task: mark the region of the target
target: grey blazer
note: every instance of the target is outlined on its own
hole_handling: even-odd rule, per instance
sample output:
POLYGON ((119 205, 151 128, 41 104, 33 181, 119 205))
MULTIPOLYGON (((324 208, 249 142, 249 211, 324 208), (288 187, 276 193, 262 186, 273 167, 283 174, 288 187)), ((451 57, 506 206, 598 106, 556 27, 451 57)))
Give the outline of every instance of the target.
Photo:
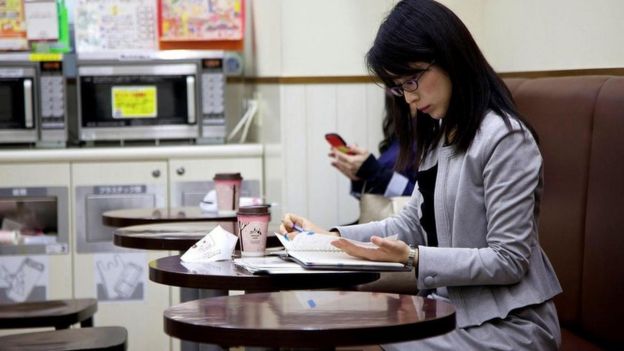
POLYGON ((461 328, 479 325, 493 318, 505 318, 511 310, 547 301, 562 291, 553 269, 538 241, 538 218, 542 184, 542 157, 535 141, 528 129, 515 120, 511 119, 511 129, 498 114, 491 112, 486 115, 472 144, 465 153, 457 153, 453 146, 437 145, 421 163, 420 169, 425 170, 437 164, 438 168, 434 197, 434 211, 439 247, 427 247, 426 235, 419 222, 421 198, 420 192, 416 188, 409 203, 399 214, 384 220, 360 225, 336 227, 343 237, 366 240, 373 235, 386 236, 399 233, 399 238, 409 244, 418 245, 419 253, 417 284, 418 289, 446 288, 450 300, 456 307, 457 326, 461 328))

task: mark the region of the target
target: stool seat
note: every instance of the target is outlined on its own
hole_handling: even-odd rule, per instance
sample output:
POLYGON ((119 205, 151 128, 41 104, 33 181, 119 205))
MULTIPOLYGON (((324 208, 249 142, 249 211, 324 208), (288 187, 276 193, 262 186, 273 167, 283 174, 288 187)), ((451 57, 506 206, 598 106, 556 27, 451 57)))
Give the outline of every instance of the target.
POLYGON ((0 337, 0 349, 8 351, 16 350, 25 351, 61 351, 84 350, 126 350, 127 332, 125 328, 121 327, 94 327, 92 328, 81 328, 29 333, 11 335, 0 337))
POLYGON ((0 304, 0 329, 25 328, 48 327, 54 327, 57 329, 63 329, 68 328, 73 324, 80 322, 82 327, 94 326, 92 318, 97 310, 97 299, 87 298, 85 299, 52 300, 37 302, 30 302, 6 304, 0 304))

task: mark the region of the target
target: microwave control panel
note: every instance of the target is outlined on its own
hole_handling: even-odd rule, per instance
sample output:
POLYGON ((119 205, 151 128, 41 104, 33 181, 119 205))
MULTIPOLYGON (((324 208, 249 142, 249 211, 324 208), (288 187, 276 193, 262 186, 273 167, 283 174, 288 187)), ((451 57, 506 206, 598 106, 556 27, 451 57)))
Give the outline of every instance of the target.
POLYGON ((217 59, 204 59, 202 62, 201 87, 202 95, 202 113, 211 117, 222 118, 224 113, 225 81, 225 75, 223 71, 223 60, 219 58, 217 59))
POLYGON ((203 59, 201 65, 202 69, 201 74, 201 99, 202 119, 200 137, 198 141, 204 143, 220 143, 224 142, 226 133, 225 120, 225 95, 226 79, 224 71, 222 58, 212 58, 208 59, 203 59))
POLYGON ((41 126, 42 130, 51 129, 65 129, 66 104, 65 100, 65 80, 63 74, 61 61, 47 61, 40 63, 40 92, 41 102, 40 106, 41 126))

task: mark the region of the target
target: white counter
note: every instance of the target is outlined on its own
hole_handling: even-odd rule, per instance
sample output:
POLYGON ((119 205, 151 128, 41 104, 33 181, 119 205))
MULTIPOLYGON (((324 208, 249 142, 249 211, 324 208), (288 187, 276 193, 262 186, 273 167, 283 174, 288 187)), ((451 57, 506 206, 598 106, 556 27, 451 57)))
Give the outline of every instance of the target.
POLYGON ((74 148, 60 149, 46 149, 0 150, 0 163, 7 163, 69 161, 92 161, 96 160, 107 161, 140 160, 158 160, 174 158, 225 158, 248 157, 261 157, 263 153, 263 144, 226 144, 224 145, 185 145, 179 146, 115 147, 74 148))

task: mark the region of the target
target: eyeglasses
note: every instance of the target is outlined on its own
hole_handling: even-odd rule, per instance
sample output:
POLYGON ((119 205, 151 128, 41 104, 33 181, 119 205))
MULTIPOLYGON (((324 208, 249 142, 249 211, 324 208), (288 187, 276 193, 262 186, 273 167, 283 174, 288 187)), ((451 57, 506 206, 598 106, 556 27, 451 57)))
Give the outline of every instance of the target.
POLYGON ((399 97, 404 96, 405 92, 413 92, 417 90, 419 86, 419 81, 424 74, 429 71, 431 67, 436 61, 432 61, 428 66, 420 71, 409 79, 402 83, 398 85, 390 87, 386 89, 393 95, 399 97))

